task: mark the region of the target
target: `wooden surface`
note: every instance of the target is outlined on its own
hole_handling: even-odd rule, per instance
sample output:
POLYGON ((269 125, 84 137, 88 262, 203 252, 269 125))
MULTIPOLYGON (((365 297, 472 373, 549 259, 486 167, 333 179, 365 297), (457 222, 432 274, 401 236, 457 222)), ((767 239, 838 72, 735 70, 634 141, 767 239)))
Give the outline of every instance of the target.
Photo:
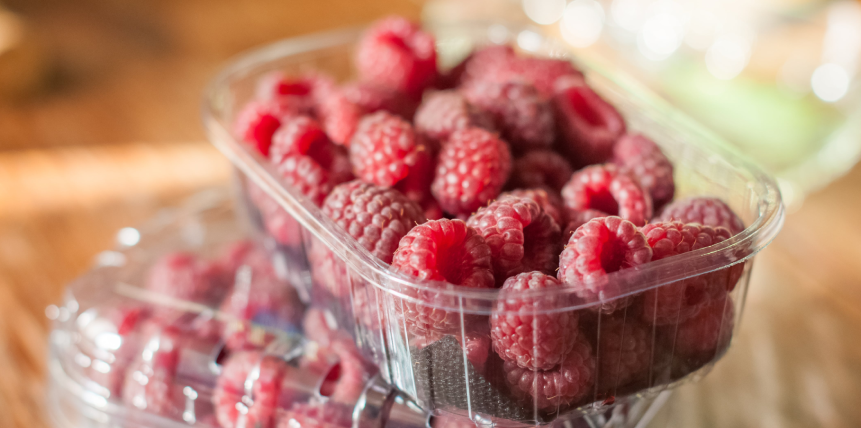
MULTIPOLYGON (((389 12, 418 16, 419 3, 406 1, 300 0, 243 1, 207 0, 108 1, 18 0, 6 4, 23 14, 48 52, 48 76, 37 93, 26 98, 0 101, 0 427, 46 427, 41 404, 48 324, 43 309, 60 298, 64 284, 85 271, 96 253, 113 246, 113 234, 121 227, 140 223, 162 206, 171 204, 202 187, 226 184, 230 167, 204 140, 197 116, 199 95, 207 79, 231 55, 256 44, 294 34, 362 22, 389 12)), ((856 170, 805 202, 802 208, 788 217, 783 233, 758 258, 737 343, 705 381, 679 388, 650 426, 659 427, 861 427, 861 335, 861 221, 861 168, 856 170)))

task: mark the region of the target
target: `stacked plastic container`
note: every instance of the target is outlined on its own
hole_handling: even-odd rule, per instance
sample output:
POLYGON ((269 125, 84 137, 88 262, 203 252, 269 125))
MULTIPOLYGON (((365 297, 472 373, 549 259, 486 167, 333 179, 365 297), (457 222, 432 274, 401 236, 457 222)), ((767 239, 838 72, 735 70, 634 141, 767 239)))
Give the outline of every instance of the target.
MULTIPOLYGON (((462 423, 493 426, 531 426, 549 424, 633 427, 663 392, 683 382, 701 378, 726 351, 740 322, 754 256, 774 238, 784 219, 779 193, 772 179, 730 152, 718 141, 631 81, 585 68, 590 84, 625 116, 629 128, 652 138, 674 163, 677 198, 708 195, 725 200, 747 227, 731 238, 709 247, 607 275, 606 280, 618 292, 611 297, 582 298, 565 287, 516 295, 533 303, 534 313, 511 310, 505 303, 514 296, 503 291, 466 289, 452 284, 430 283, 396 273, 323 215, 318 207, 283 182, 266 160, 231 133, 238 110, 253 98, 258 79, 276 70, 291 75, 318 69, 343 80, 351 77, 352 50, 362 31, 352 29, 282 41, 240 57, 217 77, 206 93, 203 116, 210 139, 237 167, 238 198, 243 220, 261 236, 281 281, 294 287, 301 307, 323 320, 331 335, 321 339, 343 338, 368 365, 362 365, 366 388, 338 405, 350 407, 352 426, 451 426, 462 423), (578 317, 583 357, 580 367, 594 377, 587 390, 568 396, 536 398, 539 394, 522 393, 539 385, 540 371, 507 367, 490 346, 488 331, 490 317, 536 316, 549 314, 578 317), (710 304, 709 341, 690 347, 689 336, 702 336, 699 325, 681 322, 685 317, 650 323, 642 305, 629 304, 647 294, 657 295, 682 282, 710 281, 725 284, 727 292, 710 304), (446 328, 438 331, 418 330, 407 319, 419 312, 445 321, 446 328), (312 265, 308 260, 312 252, 325 252, 330 263, 312 265), (279 218, 279 235, 271 235, 263 219, 279 218), (511 376, 532 380, 513 388, 511 376), (633 361, 624 356, 634 347, 641 357, 633 361), (369 381, 377 371, 378 384, 369 381)), ((146 394, 136 402, 113 398, 118 394, 69 361, 96 361, 106 342, 87 336, 85 305, 107 308, 102 289, 116 290, 123 275, 144 276, 126 264, 121 268, 103 267, 74 288, 78 294, 61 309, 67 312, 55 338, 55 377, 74 387, 81 401, 59 395, 58 405, 129 408, 129 403, 146 413, 146 394)), ((143 425, 169 426, 272 426, 243 416, 226 425, 223 420, 198 418, 196 409, 208 406, 223 368, 224 328, 215 328, 223 333, 178 364, 188 369, 192 380, 182 382, 183 406, 160 423, 149 421, 143 425)), ((562 47, 527 29, 481 24, 434 28, 442 62, 453 64, 476 47, 494 43, 515 43, 532 54, 565 57, 562 47)), ((301 367, 296 355, 312 352, 319 344, 308 345, 283 331, 299 327, 295 321, 280 323, 250 318, 246 328, 261 324, 264 331, 278 337, 251 347, 292 367, 301 367)), ((218 320, 223 307, 164 299, 128 288, 127 298, 147 300, 152 305, 177 305, 190 313, 218 320)), ((252 413, 264 364, 258 361, 248 376, 235 407, 241 416, 252 413)), ((335 402, 311 379, 301 381, 303 394, 289 394, 295 402, 321 404, 335 402)), ((275 407, 286 411, 294 404, 282 393, 275 407)), ((577 370, 542 380, 561 384, 577 370)), ((293 427, 299 420, 281 417, 267 420, 293 427)), ((117 360, 119 351, 115 346, 100 361, 117 360)), ((324 369, 309 377, 326 380, 333 371, 324 369)), ((132 354, 149 355, 143 339, 132 354)), ((234 290, 240 285, 241 273, 233 272, 234 290)), ((96 316, 110 320, 111 315, 98 309, 96 316)), ((116 322, 105 322, 115 334, 116 322)), ((201 249, 213 244, 199 239, 201 249)), ((176 230, 175 237, 191 233, 176 230)), ((200 230, 221 230, 210 225, 200 230)))

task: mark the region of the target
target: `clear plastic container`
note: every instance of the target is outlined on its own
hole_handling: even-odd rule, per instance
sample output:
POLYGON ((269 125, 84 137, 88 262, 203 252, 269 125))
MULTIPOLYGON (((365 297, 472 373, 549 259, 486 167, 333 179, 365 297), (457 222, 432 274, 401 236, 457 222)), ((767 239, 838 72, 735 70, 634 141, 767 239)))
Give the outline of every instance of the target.
MULTIPOLYGON (((236 112, 252 98, 259 77, 276 70, 292 75, 317 69, 343 80, 351 76, 352 50, 362 30, 350 29, 286 40, 258 49, 235 60, 211 84, 204 100, 203 115, 209 138, 236 166, 241 183, 240 200, 246 201, 253 225, 277 237, 298 285, 306 291, 310 305, 332 313, 339 327, 351 335, 365 357, 377 365, 383 378, 416 400, 422 407, 437 414, 456 415, 499 426, 534 425, 607 415, 612 407, 631 408, 680 383, 702 377, 725 352, 740 321, 754 255, 772 240, 782 225, 783 209, 775 181, 729 150, 726 145, 632 81, 588 68, 584 70, 591 85, 626 117, 629 128, 653 138, 674 163, 677 197, 712 196, 725 200, 746 224, 746 230, 714 246, 607 275, 606 280, 616 293, 584 300, 566 288, 519 295, 517 299, 530 299, 539 309, 524 315, 578 314, 580 335, 587 349, 583 364, 593 368, 585 393, 534 381, 548 374, 527 370, 511 371, 490 347, 487 335, 489 317, 518 315, 500 304, 511 297, 497 290, 473 290, 449 284, 425 282, 393 272, 289 186, 283 184, 266 160, 231 134, 236 112), (697 282, 724 283, 728 292, 710 301, 710 318, 683 322, 647 322, 642 303, 645 295, 658 296, 697 282), (433 331, 415 329, 417 316, 435 319, 441 327, 433 331), (529 393, 528 388, 543 389, 547 394, 529 393)), ((514 41, 534 55, 566 57, 565 48, 529 29, 480 24, 433 27, 442 64, 451 66, 477 46, 514 41)), ((620 418, 617 426, 632 426, 638 418, 620 418)), ((691 318, 680 310, 676 319, 691 318)))

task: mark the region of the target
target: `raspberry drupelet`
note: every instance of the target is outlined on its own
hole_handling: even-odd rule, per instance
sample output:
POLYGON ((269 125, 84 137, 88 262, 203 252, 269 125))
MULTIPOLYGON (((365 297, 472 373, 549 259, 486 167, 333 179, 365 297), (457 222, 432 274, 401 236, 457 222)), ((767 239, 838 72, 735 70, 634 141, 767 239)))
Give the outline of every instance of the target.
POLYGON ((512 189, 545 187, 558 193, 570 179, 573 171, 567 160, 557 153, 551 150, 534 150, 526 153, 514 161, 513 168, 507 187, 512 189))
POLYGON ((596 210, 606 214, 618 216, 631 222, 638 226, 644 226, 652 216, 652 205, 650 195, 641 188, 639 184, 630 177, 619 172, 617 166, 610 164, 603 164, 586 167, 574 173, 562 190, 562 195, 566 207, 575 211, 596 210))
POLYGON ((625 122, 620 113, 610 104, 593 91, 581 77, 569 77, 557 79, 553 101, 557 125, 560 131, 559 148, 580 166, 606 162, 611 158, 614 144, 625 133, 625 122))
POLYGON ((440 151, 431 191, 444 212, 457 216, 467 217, 499 194, 511 171, 511 156, 507 144, 492 133, 479 128, 469 128, 453 132, 447 144, 440 151))
POLYGON ((614 147, 613 163, 619 166, 620 172, 636 179, 644 190, 649 192, 656 210, 673 199, 675 188, 672 164, 657 145, 649 139, 639 134, 627 134, 618 140, 614 147))
POLYGON ((415 99, 419 99, 424 89, 435 82, 437 75, 437 61, 434 36, 420 30, 417 25, 404 18, 394 16, 377 21, 360 41, 356 53, 356 66, 361 80, 398 90, 415 99))
POLYGON ((481 209, 467 220, 467 225, 479 232, 491 249, 494 272, 497 284, 501 285, 508 278, 521 272, 538 271, 550 274, 557 268, 561 231, 555 221, 533 199, 514 196, 506 196, 481 209))
POLYGON ((547 99, 543 98, 531 84, 521 80, 513 80, 502 82, 481 80, 472 82, 461 88, 465 98, 472 104, 485 111, 489 112, 493 119, 496 129, 500 130, 502 138, 509 143, 514 151, 522 153, 532 149, 538 149, 550 147, 555 139, 555 127, 552 107, 547 99))
MULTIPOLYGON (((728 291, 740 277, 739 269, 744 269, 742 264, 667 284, 644 292, 642 317, 644 321, 654 325, 668 325, 686 321, 696 316, 701 309, 712 301, 724 299, 728 291)), ((653 251, 652 261, 659 260, 707 247, 730 238, 730 232, 722 227, 713 228, 695 223, 686 224, 679 222, 662 222, 647 225, 640 229, 653 251)))
MULTIPOLYGON (((402 238, 392 261, 392 270, 424 280, 443 281, 460 286, 481 289, 494 287, 494 279, 491 261, 491 249, 478 232, 460 220, 439 219, 427 222, 414 228, 402 238)), ((456 305, 456 297, 440 294, 433 291, 434 286, 428 285, 429 289, 420 291, 410 286, 401 291, 411 299, 396 299, 395 303, 399 312, 404 313, 407 322, 414 331, 430 331, 447 332, 457 329, 460 325, 460 314, 433 306, 438 305, 456 305), (421 302, 413 302, 414 298, 421 302)))
POLYGON ((431 155, 429 149, 415 132, 411 124, 396 116, 386 112, 378 112, 362 118, 350 144, 350 159, 355 175, 364 181, 385 187, 390 187, 412 175, 419 173, 427 174, 428 167, 421 171, 413 171, 414 168, 429 164, 431 155))
POLYGON ((505 361, 504 370, 507 382, 513 395, 520 398, 524 403, 533 403, 537 409, 549 412, 555 412, 576 404, 582 399, 589 397, 593 392, 596 370, 596 361, 592 347, 583 335, 579 335, 571 349, 559 366, 551 370, 541 371, 519 367, 515 362, 505 361))
POLYGON ((468 102, 459 92, 452 90, 434 92, 426 95, 415 116, 415 125, 417 132, 430 141, 435 141, 440 148, 445 143, 454 131, 471 127, 478 127, 493 130, 493 119, 490 114, 468 102))
POLYGON ((686 223, 698 223, 706 226, 717 227, 724 227, 734 235, 744 230, 744 225, 741 220, 725 202, 717 198, 707 197, 692 197, 673 202, 665 207, 657 218, 653 220, 654 222, 676 220, 686 223))
POLYGON ((539 297, 523 297, 521 291, 561 289, 564 285, 554 277, 540 272, 525 272, 508 278, 502 286, 501 297, 495 308, 491 317, 491 337, 494 350, 503 360, 515 362, 518 366, 527 369, 550 370, 561 362, 574 345, 579 319, 578 313, 574 311, 554 311, 563 307, 558 295, 539 297))
POLYGON ((652 251, 643 235, 632 222, 614 216, 593 219, 581 226, 574 232, 560 256, 560 263, 556 278, 574 288, 577 295, 586 300, 601 302, 602 312, 610 313, 629 304, 629 298, 618 298, 623 292, 616 283, 608 280, 607 275, 614 272, 648 263, 652 257, 652 251))

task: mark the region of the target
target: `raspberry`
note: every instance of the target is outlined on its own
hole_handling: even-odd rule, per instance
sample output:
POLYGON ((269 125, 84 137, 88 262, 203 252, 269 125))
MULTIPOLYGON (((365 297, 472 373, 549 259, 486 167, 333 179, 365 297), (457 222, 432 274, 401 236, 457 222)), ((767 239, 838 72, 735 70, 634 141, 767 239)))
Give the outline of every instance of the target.
POLYGON ((566 159, 552 150, 534 150, 528 152, 514 161, 512 173, 508 184, 509 188, 528 188, 545 187, 559 193, 574 172, 566 159))
POLYGON ((444 413, 437 415, 433 415, 431 419, 430 428, 474 428, 478 425, 467 417, 449 413, 444 413))
POLYGON ((553 412, 571 405, 588 396, 594 384, 596 363, 592 348, 586 339, 582 335, 576 339, 571 350, 556 369, 545 371, 538 371, 519 367, 516 363, 507 360, 503 367, 506 377, 506 381, 510 385, 512 394, 528 402, 532 402, 539 409, 553 412))
POLYGON ((184 400, 181 390, 181 386, 176 380, 176 372, 179 361, 180 343, 180 334, 176 329, 165 328, 146 338, 141 358, 134 362, 129 369, 124 382, 122 397, 124 403, 151 413, 175 418, 181 413, 184 400))
POLYGON ((736 215, 728 205, 718 198, 702 197, 693 197, 676 201, 666 206, 661 213, 654 221, 665 221, 676 220, 688 223, 698 223, 706 226, 717 227, 724 227, 734 235, 744 230, 744 225, 740 218, 736 215))
POLYGON ((391 187, 411 174, 416 174, 411 169, 422 163, 428 164, 430 155, 427 147, 415 133, 411 125, 402 119, 387 112, 378 112, 363 118, 350 143, 350 158, 355 175, 364 181, 386 187, 391 187))
POLYGON ((507 145, 493 134, 477 127, 454 132, 439 154, 437 168, 431 187, 432 193, 444 211, 454 215, 469 215, 498 195, 510 172, 511 166, 511 156, 507 145))
POLYGON ((545 213, 549 215, 560 227, 565 224, 563 214, 564 210, 561 198, 556 194, 542 188, 533 188, 529 189, 518 189, 501 193, 499 199, 510 196, 514 197, 518 197, 531 199, 539 205, 545 213))
MULTIPOLYGON (((439 219, 417 226, 402 238, 392 263, 393 270, 424 280, 440 281, 471 288, 492 288, 494 284, 490 248, 478 232, 459 220, 439 219)), ((454 297, 440 295, 431 290, 440 284, 428 283, 428 290, 419 291, 411 287, 404 288, 405 299, 395 299, 396 306, 404 306, 398 311, 405 314, 406 319, 416 331, 436 330, 441 331, 450 331, 460 326, 460 318, 459 314, 421 304, 442 305, 455 305, 454 297)))
MULTIPOLYGON (((322 207, 323 213, 341 227, 361 245, 385 263, 391 263, 394 252, 398 247, 399 240, 415 225, 425 222, 421 207, 396 190, 382 188, 356 180, 337 186, 326 199, 322 207)), ((344 295, 348 290, 349 285, 342 282, 346 277, 345 267, 323 243, 316 239, 312 241, 309 259, 315 279, 337 296, 344 295)))
MULTIPOLYGON (((465 351, 467 359, 479 373, 484 374, 491 345, 491 339, 486 332, 469 331, 465 333, 466 341, 465 351)), ((435 331, 422 331, 411 337, 410 344, 420 350, 442 339, 448 335, 435 331)), ((462 337, 459 333, 452 335, 462 347, 464 347, 462 337)))
POLYGON ((352 416, 353 408, 342 404, 332 402, 312 403, 305 403, 297 402, 292 405, 290 409, 284 412, 279 418, 277 428, 351 428, 353 424, 352 416))
POLYGON ((503 285, 501 297, 491 317, 491 335, 494 349, 503 360, 515 362, 518 366, 527 369, 550 370, 561 362, 574 344, 578 323, 578 313, 571 311, 564 312, 552 311, 559 308, 558 297, 523 297, 519 295, 525 290, 542 290, 564 287, 555 277, 539 272, 527 272, 508 278, 503 285))
MULTIPOLYGON (((644 293, 643 306, 643 320, 654 325, 663 325, 676 324, 692 318, 713 299, 723 299, 729 286, 727 282, 727 273, 735 267, 712 272, 699 275, 652 289, 644 293)), ((730 232, 722 227, 714 228, 697 224, 684 224, 680 222, 662 222, 644 226, 641 230, 653 251, 653 261, 704 248, 730 238, 730 232)))
POLYGON ((549 147, 553 143, 555 136, 555 127, 552 107, 546 99, 542 98, 534 86, 521 80, 512 80, 504 82, 482 81, 472 82, 460 89, 467 101, 485 111, 489 112, 493 119, 496 128, 501 130, 502 138, 511 144, 513 150, 517 152, 524 152, 530 149, 543 148, 549 147))
POLYGON ((399 116, 408 121, 412 120, 418 106, 417 102, 411 99, 401 92, 382 86, 366 82, 356 82, 345 85, 342 89, 345 97, 350 101, 358 106, 366 113, 373 113, 379 111, 385 111, 399 116))
POLYGON ((281 393, 282 382, 290 368, 283 360, 273 356, 265 356, 258 352, 247 352, 232 353, 222 367, 212 398, 216 416, 221 428, 253 427, 268 428, 275 426, 274 418, 281 393), (249 383, 251 391, 249 396, 247 390, 249 383))
POLYGON ((487 80, 503 82, 511 79, 514 75, 512 70, 516 55, 512 47, 507 45, 489 45, 473 52, 460 64, 449 73, 451 78, 459 84, 465 84, 471 81, 480 80, 487 80))
POLYGON ((552 273, 558 264, 560 233, 559 227, 551 217, 542 210, 538 203, 531 199, 512 196, 500 199, 481 209, 467 220, 467 225, 477 231, 484 239, 491 250, 494 273, 497 284, 501 285, 505 279, 522 272, 536 271, 552 273))
POLYGON ((637 380, 641 380, 648 375, 652 356, 652 330, 638 321, 621 317, 602 317, 598 331, 598 388, 600 392, 611 396, 616 394, 617 389, 637 380))
POLYGON ((328 90, 320 90, 318 95, 315 96, 316 100, 316 107, 315 111, 317 116, 320 120, 327 135, 332 141, 340 145, 348 146, 360 120, 365 113, 362 108, 349 100, 342 92, 335 89, 328 90))
POLYGON ((122 389, 128 367, 132 363, 140 348, 140 339, 135 336, 140 325, 146 321, 151 315, 151 309, 135 305, 122 305, 114 307, 106 307, 104 312, 99 314, 86 323, 79 323, 78 327, 81 333, 88 341, 92 341, 104 334, 112 335, 118 335, 123 339, 119 348, 114 350, 108 351, 111 358, 98 358, 90 366, 85 369, 86 376, 109 391, 110 396, 121 396, 122 389), (96 362, 105 360, 110 361, 110 371, 96 370, 102 364, 96 362))
POLYGON ((605 162, 611 158, 614 142, 625 133, 625 123, 623 118, 615 108, 597 94, 580 77, 564 77, 557 80, 553 102, 556 114, 556 122, 561 134, 561 149, 581 166, 605 162))
POLYGON ((477 127, 493 130, 493 119, 488 113, 470 104, 459 92, 452 90, 431 93, 425 96, 416 113, 415 120, 416 131, 429 140, 438 142, 438 146, 442 146, 454 131, 471 127, 477 127))
POLYGON ((316 82, 314 76, 295 77, 289 78, 278 72, 273 72, 262 77, 258 80, 256 88, 256 98, 259 100, 270 101, 275 101, 281 106, 284 111, 301 114, 306 114, 312 112, 314 103, 312 93, 316 82))
POLYGON ((281 125, 272 137, 269 156, 271 162, 276 165, 282 162, 285 157, 296 154, 303 155, 308 154, 311 149, 317 149, 330 143, 319 123, 309 116, 283 117, 281 125))
POLYGON ((302 323, 304 335, 308 339, 314 342, 319 346, 324 347, 328 347, 337 334, 337 322, 332 314, 325 310, 317 308, 309 308, 305 313, 302 323))
POLYGON ((635 181, 628 176, 620 173, 614 165, 610 164, 588 166, 574 173, 562 190, 562 194, 566 207, 572 210, 581 211, 592 209, 600 211, 608 215, 618 216, 639 226, 646 224, 652 215, 651 197, 635 181))
POLYGON ((401 17, 389 17, 375 23, 360 41, 356 53, 356 66, 361 79, 376 84, 398 90, 416 99, 420 98, 423 90, 435 81, 437 74, 437 62, 434 37, 420 30, 415 24, 401 17))
POLYGON ((251 144, 264 156, 268 156, 270 146, 273 135, 280 126, 282 114, 278 106, 275 102, 271 102, 251 101, 238 115, 234 127, 234 133, 245 142, 251 144))
POLYGON ((673 166, 656 144, 642 135, 636 134, 627 134, 618 140, 614 148, 613 162, 619 166, 620 172, 628 175, 636 179, 644 190, 648 191, 652 198, 654 206, 657 209, 672 200, 675 190, 673 175, 673 166))
POLYGON ((623 292, 618 284, 607 279, 607 275, 613 272, 645 264, 651 260, 652 252, 644 236, 633 223, 614 216, 593 219, 578 228, 571 237, 560 256, 560 264, 557 276, 559 280, 574 288, 577 295, 585 299, 602 302, 602 309, 608 313, 627 305, 629 302, 614 298, 623 292))
POLYGON ((263 225, 270 236, 274 238, 278 243, 293 248, 298 248, 302 245, 301 228, 300 224, 270 196, 253 182, 249 181, 246 187, 249 198, 259 212, 263 225))
POLYGON ((562 234, 563 243, 567 243, 568 241, 576 230, 578 228, 592 219, 602 217, 607 217, 606 213, 596 210, 588 209, 583 211, 575 210, 568 210, 566 213, 567 224, 562 234))
POLYGON ((195 254, 183 252, 175 252, 163 256, 151 267, 146 280, 146 288, 153 292, 177 299, 206 304, 216 304, 221 298, 226 290, 222 283, 223 277, 223 272, 218 264, 200 260, 195 254))
POLYGON ((694 317, 681 323, 677 327, 671 326, 664 327, 664 332, 670 339, 674 338, 673 352, 675 356, 689 365, 701 365, 715 358, 727 348, 731 340, 734 327, 734 308, 732 299, 727 295, 726 298, 715 300, 707 305, 694 317))
POLYGON ((547 58, 530 57, 522 57, 515 60, 514 68, 517 73, 535 86, 544 97, 550 97, 553 95, 556 82, 559 78, 566 76, 570 76, 582 78, 583 74, 568 60, 547 58))
POLYGON ((310 157, 301 155, 291 155, 284 158, 281 163, 277 166, 277 170, 282 179, 289 185, 296 189, 299 193, 307 197, 315 205, 320 206, 325 198, 331 191, 333 186, 338 183, 333 183, 327 171, 310 157))

